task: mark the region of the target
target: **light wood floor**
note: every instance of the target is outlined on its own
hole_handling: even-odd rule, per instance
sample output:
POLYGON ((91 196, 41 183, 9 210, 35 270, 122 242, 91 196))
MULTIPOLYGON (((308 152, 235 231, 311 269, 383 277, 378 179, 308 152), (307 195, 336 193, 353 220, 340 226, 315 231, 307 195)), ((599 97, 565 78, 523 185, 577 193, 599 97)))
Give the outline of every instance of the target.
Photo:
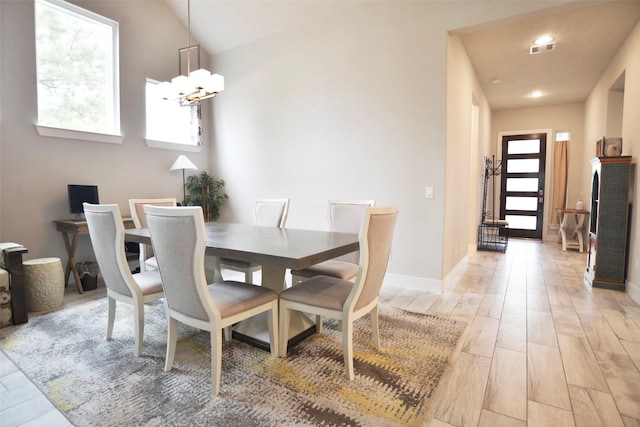
POLYGON ((464 319, 470 324, 455 361, 439 388, 427 414, 426 426, 537 426, 553 427, 570 426, 640 426, 640 306, 623 292, 590 288, 582 281, 587 257, 575 251, 563 252, 559 244, 511 240, 506 254, 479 251, 447 278, 444 294, 438 297, 405 290, 393 300, 412 310, 464 319))
MULTIPOLYGON (((424 426, 538 426, 551 427, 574 426, 605 426, 640 427, 640 306, 624 293, 590 288, 583 283, 582 275, 586 264, 586 256, 575 251, 562 252, 559 244, 511 240, 507 253, 479 252, 464 262, 447 278, 442 296, 385 285, 381 295, 385 303, 410 310, 465 320, 469 325, 456 356, 432 401, 424 426)), ((11 362, 0 351, 0 423, 1 427, 69 425, 67 421, 11 362)), ((71 305, 86 298, 96 298, 105 295, 102 287, 81 296, 69 286, 65 298, 65 305, 71 305)))

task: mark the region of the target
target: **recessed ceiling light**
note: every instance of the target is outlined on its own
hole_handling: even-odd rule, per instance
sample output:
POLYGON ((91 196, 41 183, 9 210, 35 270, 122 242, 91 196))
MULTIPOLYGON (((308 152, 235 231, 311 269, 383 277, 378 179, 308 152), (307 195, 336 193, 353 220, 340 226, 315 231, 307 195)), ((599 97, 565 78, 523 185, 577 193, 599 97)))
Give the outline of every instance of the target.
POLYGON ((500 78, 493 78, 491 81, 492 84, 499 84, 501 82, 500 78))
POLYGON ((543 93, 539 90, 535 90, 537 91, 533 91, 529 96, 532 98, 538 98, 543 96, 543 93))
POLYGON ((538 38, 534 41, 535 45, 542 45, 547 44, 555 40, 554 39, 552 36, 548 35, 544 35, 538 38))

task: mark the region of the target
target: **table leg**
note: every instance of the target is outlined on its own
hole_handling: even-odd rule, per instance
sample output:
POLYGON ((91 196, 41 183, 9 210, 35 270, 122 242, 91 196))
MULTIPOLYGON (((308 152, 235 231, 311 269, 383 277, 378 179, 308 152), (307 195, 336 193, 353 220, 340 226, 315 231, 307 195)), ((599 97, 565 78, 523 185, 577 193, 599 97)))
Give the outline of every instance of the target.
MULTIPOLYGON (((234 328, 234 332, 246 337, 250 337, 248 341, 266 350, 270 348, 266 313, 262 313, 239 323, 234 328)), ((288 336, 292 344, 298 342, 315 331, 315 322, 306 315, 300 312, 292 311, 288 336)), ((262 285, 279 292, 285 289, 285 277, 286 269, 278 267, 262 265, 262 285)))
POLYGON ((205 272, 207 283, 222 282, 223 280, 220 270, 219 258, 215 256, 209 255, 205 255, 205 272))
POLYGON ((577 238, 579 246, 579 252, 583 254, 584 248, 583 233, 585 218, 585 214, 577 214, 574 219, 576 226, 573 234, 577 238))
POLYGON ((567 226, 568 218, 570 215, 565 214, 561 214, 560 225, 560 234, 562 241, 562 250, 566 252, 566 230, 567 226))
POLYGON ((65 269, 65 287, 68 282, 70 272, 73 272, 73 276, 77 286, 78 292, 82 294, 84 292, 78 271, 77 271, 75 259, 75 253, 77 245, 78 237, 78 233, 73 233, 73 238, 71 244, 69 241, 68 235, 66 232, 62 232, 66 249, 67 250, 68 258, 67 263, 65 269))

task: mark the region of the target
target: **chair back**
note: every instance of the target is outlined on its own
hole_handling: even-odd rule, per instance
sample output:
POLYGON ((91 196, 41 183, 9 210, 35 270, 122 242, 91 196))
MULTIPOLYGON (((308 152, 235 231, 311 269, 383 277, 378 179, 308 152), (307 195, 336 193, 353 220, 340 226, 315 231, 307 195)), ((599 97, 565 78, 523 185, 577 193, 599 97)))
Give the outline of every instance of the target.
POLYGON ((256 201, 254 210, 255 218, 255 225, 268 226, 284 228, 287 220, 289 207, 290 199, 287 198, 283 199, 260 199, 256 201))
POLYGON ((146 216, 143 209, 144 205, 167 206, 171 206, 175 207, 177 204, 176 198, 158 198, 156 199, 129 199, 129 203, 130 213, 133 220, 136 228, 147 228, 146 216))
POLYGON ((120 294, 132 297, 136 293, 141 293, 133 278, 127 262, 124 243, 124 226, 118 204, 94 204, 84 203, 83 206, 90 237, 96 259, 106 287, 120 294))
POLYGON ((377 300, 386 272, 391 251, 394 230, 399 210, 395 207, 382 207, 380 208, 368 208, 364 223, 360 235, 360 247, 361 255, 358 274, 352 291, 345 305, 349 310, 357 310, 366 306, 377 300))
POLYGON ((220 314, 213 302, 208 290, 205 275, 204 261, 206 245, 206 234, 203 214, 201 206, 175 207, 145 205, 144 209, 154 251, 156 256, 165 294, 165 302, 170 312, 207 322, 220 318, 220 314))
MULTIPOLYGON (((367 208, 375 206, 375 200, 346 200, 342 201, 334 200, 330 200, 328 204, 328 213, 330 226, 332 231, 337 232, 350 233, 355 234, 359 233, 367 213, 367 208)), ((358 251, 336 258, 336 260, 357 264, 359 260, 360 253, 358 251)))

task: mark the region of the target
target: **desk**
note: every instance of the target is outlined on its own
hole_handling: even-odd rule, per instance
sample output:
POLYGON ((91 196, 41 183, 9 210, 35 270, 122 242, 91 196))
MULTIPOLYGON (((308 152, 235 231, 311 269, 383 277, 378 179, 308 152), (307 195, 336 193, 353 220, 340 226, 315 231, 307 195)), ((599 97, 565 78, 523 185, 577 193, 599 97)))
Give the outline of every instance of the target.
POLYGON ((583 233, 585 217, 590 211, 574 209, 557 209, 560 222, 559 228, 558 241, 562 241, 562 248, 565 252, 567 248, 574 249, 578 249, 581 254, 584 250, 583 237, 583 233), (569 224, 569 217, 573 217, 574 217, 572 229, 570 232, 571 239, 566 238, 569 224))
MULTIPOLYGON (((226 258, 262 264, 262 285, 279 292, 285 288, 285 274, 287 269, 299 270, 324 261, 359 250, 358 234, 279 228, 229 223, 210 222, 206 224, 207 242, 206 255, 218 258, 226 258)), ((268 335, 266 325, 266 316, 257 316, 242 322, 234 328, 234 332, 250 337, 261 347, 268 347, 268 335)), ((289 337, 292 344, 305 337, 300 334, 314 327, 314 322, 302 313, 292 317, 289 337)), ((125 230, 125 240, 138 243, 151 243, 148 229, 125 230)))
MULTIPOLYGON (((80 235, 89 234, 87 223, 85 220, 55 220, 56 229, 62 233, 64 240, 68 258, 66 263, 65 272, 65 287, 68 282, 70 273, 72 273, 78 289, 78 292, 82 294, 84 292, 76 265, 75 258, 75 253, 79 234, 80 235), (72 237, 70 242, 69 236, 72 237)), ((126 229, 136 228, 132 218, 123 218, 123 222, 126 229)))

